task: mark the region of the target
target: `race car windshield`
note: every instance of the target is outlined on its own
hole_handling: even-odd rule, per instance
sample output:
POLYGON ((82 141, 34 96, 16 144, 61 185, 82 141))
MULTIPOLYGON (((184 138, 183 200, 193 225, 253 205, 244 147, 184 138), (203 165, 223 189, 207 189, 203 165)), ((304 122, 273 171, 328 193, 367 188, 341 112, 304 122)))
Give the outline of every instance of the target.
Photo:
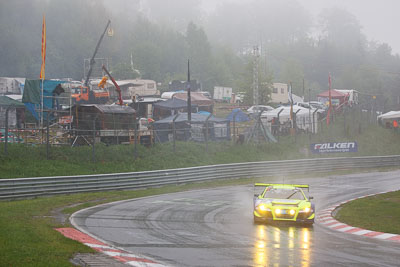
POLYGON ((304 200, 304 197, 300 190, 296 189, 275 188, 274 188, 267 188, 265 192, 263 197, 265 198, 284 199, 289 199, 304 200))

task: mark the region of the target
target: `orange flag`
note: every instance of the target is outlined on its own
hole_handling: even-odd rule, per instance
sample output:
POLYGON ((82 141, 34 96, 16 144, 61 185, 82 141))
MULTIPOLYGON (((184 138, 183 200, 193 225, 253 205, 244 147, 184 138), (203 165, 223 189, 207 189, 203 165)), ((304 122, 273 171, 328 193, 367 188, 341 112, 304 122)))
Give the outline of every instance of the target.
POLYGON ((46 49, 46 29, 45 16, 43 15, 42 33, 41 51, 41 59, 42 59, 40 76, 39 78, 41 79, 45 79, 45 67, 46 49))

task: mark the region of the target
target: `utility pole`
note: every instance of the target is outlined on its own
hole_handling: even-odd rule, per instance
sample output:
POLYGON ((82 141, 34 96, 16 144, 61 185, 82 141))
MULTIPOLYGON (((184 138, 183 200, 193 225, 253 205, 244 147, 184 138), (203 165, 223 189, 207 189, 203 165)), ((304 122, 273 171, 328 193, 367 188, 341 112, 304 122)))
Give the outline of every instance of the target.
POLYGON ((259 88, 258 84, 259 66, 259 51, 258 46, 254 46, 253 49, 253 105, 257 106, 255 110, 257 114, 258 112, 258 107, 257 107, 259 99, 259 88))
POLYGON ((192 110, 191 101, 191 92, 190 75, 190 65, 189 60, 188 58, 187 67, 187 106, 188 112, 187 110, 188 116, 188 120, 190 125, 191 123, 191 108, 192 110))
POLYGON ((267 62, 267 49, 265 44, 264 51, 264 59, 265 69, 265 73, 266 77, 268 75, 267 62))
POLYGON ((259 50, 258 46, 254 46, 253 49, 253 104, 255 107, 255 112, 257 119, 256 125, 255 127, 256 133, 256 137, 257 143, 259 140, 259 131, 260 129, 258 123, 260 119, 260 116, 258 108, 259 98, 259 88, 258 83, 259 83, 258 79, 259 71, 259 50))
MULTIPOLYGON (((311 122, 311 107, 310 100, 311 102, 310 86, 308 89, 308 96, 309 112, 309 140, 311 144, 311 134, 313 133, 313 129, 314 125, 311 122)), ((304 82, 304 79, 303 80, 304 82)), ((303 84, 304 86, 304 83, 303 84)))

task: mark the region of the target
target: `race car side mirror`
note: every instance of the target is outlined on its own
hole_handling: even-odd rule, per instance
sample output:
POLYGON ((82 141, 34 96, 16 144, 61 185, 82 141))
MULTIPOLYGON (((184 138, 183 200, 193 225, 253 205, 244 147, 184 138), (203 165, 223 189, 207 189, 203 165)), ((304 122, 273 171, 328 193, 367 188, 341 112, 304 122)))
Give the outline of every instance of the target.
POLYGON ((310 201, 311 199, 315 199, 314 198, 313 196, 309 196, 310 201))
POLYGON ((258 197, 260 195, 258 194, 254 194, 254 197, 258 197))

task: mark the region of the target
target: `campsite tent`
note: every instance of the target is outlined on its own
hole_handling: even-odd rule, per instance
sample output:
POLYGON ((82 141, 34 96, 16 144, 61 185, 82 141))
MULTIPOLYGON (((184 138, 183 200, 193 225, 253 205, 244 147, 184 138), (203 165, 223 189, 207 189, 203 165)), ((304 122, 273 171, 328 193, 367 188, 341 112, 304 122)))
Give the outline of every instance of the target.
POLYGON ((233 109, 231 113, 225 118, 229 120, 229 121, 233 121, 235 116, 235 122, 243 122, 251 120, 249 118, 241 109, 237 108, 235 109, 233 109))
MULTIPOLYGON (((317 131, 318 119, 318 114, 313 112, 315 111, 295 105, 293 105, 293 114, 295 114, 297 128, 300 129, 314 132, 315 134, 317 131)), ((270 111, 262 112, 261 117, 263 124, 271 129, 271 125, 274 118, 278 118, 279 113, 279 122, 281 131, 285 129, 291 127, 291 119, 290 114, 291 106, 283 106, 285 107, 280 107, 270 111)))
POLYGON ((400 111, 390 111, 388 112, 380 115, 376 118, 383 120, 387 120, 400 119, 400 111))
MULTIPOLYGON (((174 98, 172 98, 165 101, 162 101, 154 104, 153 107, 154 107, 153 116, 154 119, 159 119, 167 117, 171 115, 173 115, 179 112, 187 112, 187 101, 180 99, 174 98)), ((197 110, 197 105, 196 105, 192 103, 192 112, 196 112, 197 110)))
POLYGON ((347 99, 349 103, 349 105, 358 104, 359 102, 359 92, 357 90, 349 89, 333 89, 341 93, 342 93, 346 94, 347 99))
MULTIPOLYGON (((196 92, 192 92, 191 95, 191 101, 192 105, 197 105, 199 110, 211 112, 212 114, 213 109, 214 101, 206 97, 201 93, 196 92)), ((187 101, 187 92, 178 92, 173 95, 173 98, 176 98, 187 101)))
POLYGON ((400 119, 400 111, 389 111, 389 112, 379 115, 377 118, 379 124, 387 128, 392 128, 392 124, 394 120, 399 121, 400 119))
MULTIPOLYGON (((162 119, 153 123, 157 142, 166 142, 172 140, 173 130, 173 122, 175 118, 176 139, 183 141, 191 140, 198 141, 205 141, 207 125, 206 125, 207 115, 195 113, 191 113, 191 123, 189 124, 187 113, 179 113, 179 114, 162 119)), ((230 131, 229 120, 212 116, 208 119, 208 136, 209 140, 230 140, 230 131)))
MULTIPOLYGON (((301 97, 294 94, 292 94, 293 103, 305 102, 304 101, 304 97, 301 97)), ((292 101, 290 97, 290 94, 288 94, 288 102, 290 103, 292 101)))
POLYGON ((325 104, 329 102, 329 91, 330 91, 331 95, 331 101, 333 106, 338 106, 344 103, 348 94, 344 93, 338 91, 334 89, 332 89, 321 93, 316 97, 318 97, 318 101, 325 104))

